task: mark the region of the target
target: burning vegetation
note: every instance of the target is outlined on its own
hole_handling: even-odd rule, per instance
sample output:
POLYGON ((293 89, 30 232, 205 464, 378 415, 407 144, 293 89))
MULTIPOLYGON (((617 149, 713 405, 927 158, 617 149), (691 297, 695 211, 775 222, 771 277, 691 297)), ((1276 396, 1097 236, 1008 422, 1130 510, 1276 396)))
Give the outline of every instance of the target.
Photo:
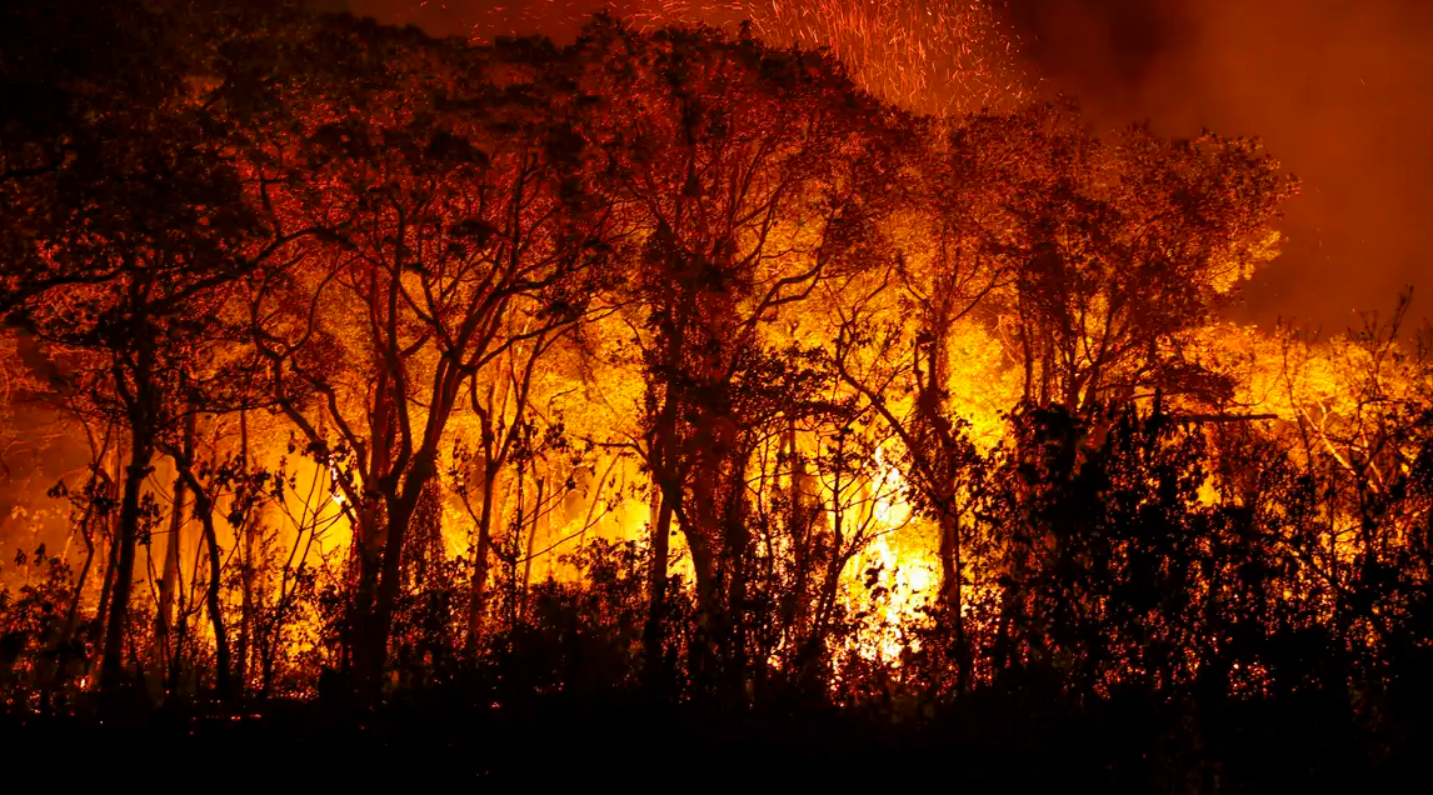
POLYGON ((1078 716, 1130 703, 1164 743, 1148 769, 1214 783, 1243 759, 1215 734, 1271 705, 1339 727, 1339 759, 1382 760, 1427 737, 1420 684, 1432 635, 1433 369, 1399 311, 1335 340, 1231 326, 1220 312, 1278 248, 1278 210, 1297 186, 1254 141, 1217 136, 1171 141, 1142 126, 1094 136, 1071 103, 1024 104, 968 115, 920 116, 859 88, 830 53, 766 45, 754 31, 593 21, 570 47, 528 38, 476 44, 268 5, 35 4, 0 18, 0 276, 4 545, 17 551, 0 573, 0 693, 17 713, 206 703, 219 710, 316 697, 369 704, 440 691, 496 711, 539 699, 615 697, 719 711, 831 709, 905 726, 969 719, 1012 737, 1023 714, 1078 716))

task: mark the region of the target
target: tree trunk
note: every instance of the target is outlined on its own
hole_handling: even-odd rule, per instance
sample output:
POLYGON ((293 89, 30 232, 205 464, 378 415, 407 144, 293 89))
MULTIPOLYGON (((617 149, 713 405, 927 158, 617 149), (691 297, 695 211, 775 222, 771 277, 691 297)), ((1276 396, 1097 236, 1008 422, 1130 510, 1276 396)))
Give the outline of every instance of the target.
MULTIPOLYGON (((60 635, 56 645, 56 661, 53 678, 51 682, 52 692, 59 689, 65 681, 67 668, 71 658, 71 649, 78 621, 80 605, 97 550, 93 525, 97 514, 93 501, 101 484, 108 481, 100 478, 106 464, 102 461, 93 462, 91 470, 90 499, 80 523, 80 529, 86 548, 85 561, 75 584, 60 635)), ((50 700, 47 695, 46 704, 48 709, 50 700)), ((104 518, 105 514, 99 513, 100 518, 104 518)))
MULTIPOLYGON (((162 677, 170 678, 178 664, 170 644, 170 631, 174 621, 174 599, 179 579, 184 507, 188 498, 186 481, 182 476, 176 478, 173 489, 173 500, 159 590, 155 624, 154 643, 162 677)), ((186 446, 191 444, 186 437, 186 446)))
POLYGON ((124 685, 123 658, 123 645, 133 581, 136 548, 142 519, 140 502, 143 483, 149 474, 152 457, 152 442, 147 429, 135 428, 120 508, 119 522, 118 556, 110 612, 105 636, 101 674, 101 691, 112 696, 124 685))
POLYGON ((550 536, 551 527, 550 523, 551 511, 544 508, 544 498, 551 499, 547 494, 548 478, 543 477, 536 480, 537 491, 534 510, 536 511, 527 539, 521 590, 522 601, 519 606, 519 622, 526 616, 527 595, 531 585, 531 572, 536 540, 540 530, 547 530, 546 535, 550 536))
POLYGON ((232 693, 232 666, 229 644, 220 596, 222 585, 222 558, 213 518, 213 504, 208 495, 196 489, 196 513, 200 516, 209 563, 209 580, 206 591, 206 604, 215 637, 216 653, 216 690, 221 698, 228 698, 232 693))
POLYGON ((401 578, 403 544, 419 496, 435 473, 436 451, 422 449, 415 455, 407 476, 402 482, 400 493, 396 485, 385 501, 388 512, 381 571, 376 594, 376 600, 363 641, 360 673, 361 681, 368 695, 376 695, 381 685, 381 680, 387 660, 387 646, 401 578))
MULTIPOLYGON (((251 662, 255 621, 254 578, 255 535, 253 518, 246 513, 241 520, 241 526, 233 529, 242 535, 241 580, 241 624, 235 657, 238 691, 241 696, 246 689, 251 676, 251 662)), ((248 472, 249 443, 247 411, 240 410, 240 460, 245 476, 248 472)))
POLYGON ((492 542, 492 523, 499 468, 489 456, 484 464, 483 502, 478 523, 478 535, 470 584, 470 596, 466 645, 469 654, 475 654, 482 630, 482 624, 485 612, 486 590, 492 542))
POLYGON ((659 488, 659 507, 652 531, 652 543, 653 555, 649 579, 649 602, 648 613, 643 635, 645 673, 649 687, 659 688, 664 679, 666 599, 669 575, 669 550, 673 509, 672 500, 666 497, 659 488))
POLYGON ((940 532, 940 557, 942 568, 942 588, 945 605, 950 612, 953 628, 957 667, 957 692, 964 695, 969 689, 971 664, 964 620, 962 559, 958 516, 950 508, 942 511, 939 522, 940 532))
MULTIPOLYGON (((107 533, 108 549, 105 568, 102 576, 101 591, 95 617, 92 623, 92 633, 97 633, 107 627, 110 603, 112 598, 115 573, 118 566, 118 520, 117 513, 115 519, 108 523, 112 525, 107 533)), ((103 665, 103 646, 101 641, 98 662, 103 665)), ((92 661, 86 664, 87 674, 91 669, 92 661)))
POLYGON ((936 303, 925 324, 926 350, 926 371, 917 400, 920 424, 930 452, 936 456, 925 468, 935 482, 928 484, 929 494, 936 508, 939 531, 939 557, 941 565, 941 589, 944 605, 951 615, 957 670, 957 692, 964 695, 969 689, 970 663, 964 618, 962 549, 961 545, 958 479, 962 467, 960 441, 948 417, 947 385, 949 378, 948 334, 951 322, 951 309, 947 298, 936 303))
POLYGON ((222 556, 214 521, 214 501, 195 474, 191 455, 195 430, 195 417, 192 413, 185 419, 185 452, 175 458, 182 477, 194 493, 195 515, 200 521, 206 548, 209 573, 205 601, 215 638, 216 670, 216 691, 222 699, 232 695, 232 679, 233 667, 226 624, 222 611, 221 592, 223 583, 222 556))
MULTIPOLYGON (((670 542, 673 518, 682 496, 682 486, 676 474, 675 447, 676 420, 678 412, 675 388, 670 379, 657 417, 649 450, 649 465, 656 494, 657 510, 652 529, 652 546, 653 556, 649 578, 649 595, 648 614, 643 637, 646 672, 649 686, 658 687, 663 669, 669 572, 670 542)), ((668 355, 676 355, 678 345, 669 345, 668 355)))

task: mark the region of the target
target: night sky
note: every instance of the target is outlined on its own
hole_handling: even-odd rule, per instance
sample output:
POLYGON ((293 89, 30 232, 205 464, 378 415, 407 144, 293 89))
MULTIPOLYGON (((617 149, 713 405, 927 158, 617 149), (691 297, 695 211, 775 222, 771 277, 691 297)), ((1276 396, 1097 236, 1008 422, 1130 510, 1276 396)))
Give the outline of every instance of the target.
MULTIPOLYGON (((1283 315, 1336 332, 1359 323, 1353 309, 1390 309, 1400 288, 1409 284, 1432 291, 1433 180, 1433 3, 1419 0, 1010 0, 1003 10, 1023 60, 1044 90, 1076 95, 1099 127, 1146 119, 1168 134, 1193 134, 1206 127, 1222 134, 1257 136, 1304 183, 1303 195, 1289 205, 1283 228, 1289 238, 1283 258, 1264 271, 1250 287, 1241 318, 1268 324, 1283 315)), ((348 0, 350 10, 391 22, 412 22, 440 34, 499 28, 567 37, 582 9, 601 5, 597 0, 451 0, 445 3, 408 0, 348 0)), ((1433 316, 1428 295, 1415 303, 1415 315, 1433 316)))

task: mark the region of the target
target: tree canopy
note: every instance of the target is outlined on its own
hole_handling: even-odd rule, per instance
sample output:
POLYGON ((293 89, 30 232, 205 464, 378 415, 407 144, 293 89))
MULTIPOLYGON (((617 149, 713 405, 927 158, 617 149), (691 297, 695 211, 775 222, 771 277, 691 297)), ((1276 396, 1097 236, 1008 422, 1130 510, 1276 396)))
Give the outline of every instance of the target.
POLYGON ((1316 690, 1394 720, 1402 673, 1426 661, 1433 469, 1433 370, 1398 315, 1337 341, 1235 328, 1220 319, 1242 283, 1277 254, 1279 208, 1298 186, 1252 139, 1164 137, 1145 125, 1096 135, 1070 100, 949 119, 914 115, 864 92, 828 52, 771 47, 750 34, 696 26, 644 30, 601 16, 569 47, 529 38, 476 45, 292 6, 129 2, 7 8, 0 22, 0 289, 5 412, 42 412, 66 432, 44 438, 10 427, 6 440, 65 448, 88 463, 53 476, 48 498, 64 519, 0 532, 22 554, 0 573, 0 688, 50 705, 100 692, 108 708, 212 697, 222 704, 321 694, 366 702, 465 683, 491 704, 555 693, 618 691, 669 704, 836 706, 914 722, 1050 693, 1074 710, 1127 697, 1212 706, 1316 690))

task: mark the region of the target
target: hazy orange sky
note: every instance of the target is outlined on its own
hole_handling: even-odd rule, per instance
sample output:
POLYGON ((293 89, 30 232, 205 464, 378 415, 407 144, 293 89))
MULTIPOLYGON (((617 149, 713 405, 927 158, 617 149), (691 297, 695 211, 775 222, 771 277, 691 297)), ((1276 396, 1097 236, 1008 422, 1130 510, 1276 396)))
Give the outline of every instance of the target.
MULTIPOLYGON (((1390 309, 1400 287, 1411 284, 1433 293, 1433 5, 1429 0, 1010 0, 1010 12, 1030 35, 1025 53, 1053 85, 1077 96, 1096 118, 1110 122, 1147 118, 1171 133, 1194 133, 1204 126, 1225 134, 1257 136, 1303 183, 1303 194, 1289 205, 1284 228, 1290 239, 1284 254, 1248 291, 1249 315, 1266 322, 1279 314, 1294 315, 1338 332, 1355 320, 1352 309, 1390 309)), ((1416 298, 1415 315, 1433 317, 1433 294, 1416 298)))
MULTIPOLYGON (((1008 0, 1001 10, 1020 39, 1022 56, 1047 89, 1075 95, 1101 127, 1146 118, 1168 134, 1193 134, 1206 127, 1227 135, 1256 135, 1304 183, 1303 195, 1290 204, 1283 227, 1289 238, 1284 257, 1266 270, 1248 290, 1244 317, 1266 323, 1283 314, 1338 332, 1357 321, 1354 309, 1390 309, 1400 288, 1410 284, 1433 293, 1433 258, 1428 250, 1433 234, 1433 0, 1008 0)), ((350 10, 391 22, 414 22, 437 34, 467 31, 474 23, 566 37, 583 10, 603 5, 602 0, 347 0, 350 10)), ((1421 295, 1414 314, 1433 317, 1433 296, 1421 295)))

